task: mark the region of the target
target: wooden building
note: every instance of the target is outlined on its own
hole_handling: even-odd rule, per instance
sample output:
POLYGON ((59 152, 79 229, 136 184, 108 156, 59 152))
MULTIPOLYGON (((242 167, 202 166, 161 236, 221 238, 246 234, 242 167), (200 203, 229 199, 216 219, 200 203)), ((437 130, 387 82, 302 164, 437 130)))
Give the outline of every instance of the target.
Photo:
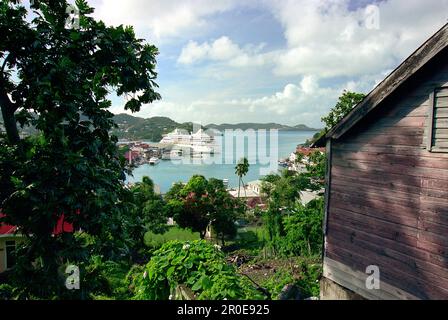
POLYGON ((321 288, 321 298, 412 299, 448 299, 448 25, 445 25, 396 69, 326 135, 328 162, 324 232, 324 275, 321 288), (372 280, 369 268, 379 267, 379 288, 368 285, 372 280))

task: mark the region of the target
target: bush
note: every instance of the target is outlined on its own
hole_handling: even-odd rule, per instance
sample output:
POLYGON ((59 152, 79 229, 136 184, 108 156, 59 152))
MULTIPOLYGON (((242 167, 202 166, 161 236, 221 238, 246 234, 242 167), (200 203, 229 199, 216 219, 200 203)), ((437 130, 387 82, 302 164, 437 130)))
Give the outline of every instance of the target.
POLYGON ((319 261, 315 261, 318 263, 314 263, 307 259, 305 260, 300 260, 298 265, 300 270, 299 277, 297 284, 301 290, 302 295, 305 297, 309 297, 313 296, 318 297, 320 293, 320 283, 319 281, 322 275, 322 265, 319 261))
POLYGON ((289 272, 287 271, 281 270, 277 272, 274 275, 266 281, 262 283, 262 285, 271 295, 270 299, 274 300, 277 299, 280 293, 284 287, 285 286, 289 284, 295 284, 296 280, 293 275, 289 272))
POLYGON ((202 240, 193 241, 172 241, 165 244, 158 250, 154 254, 143 273, 136 277, 135 284, 135 294, 134 299, 165 300, 173 297, 173 293, 178 285, 184 285, 192 291, 197 299, 258 299, 263 298, 255 288, 251 286, 247 279, 237 274, 233 266, 227 264, 224 255, 219 247, 202 240))
POLYGON ((13 287, 7 284, 0 284, 0 300, 9 300, 13 299, 13 287))
POLYGON ((269 235, 269 244, 274 248, 276 253, 283 257, 300 256, 312 256, 321 254, 323 237, 322 231, 323 211, 324 202, 322 197, 310 201, 305 207, 299 203, 283 212, 266 212, 265 217, 266 229, 269 235))
POLYGON ((293 269, 279 269, 273 276, 261 283, 261 285, 269 291, 271 295, 271 299, 278 299, 279 295, 284 287, 289 284, 294 285, 299 289, 301 298, 304 299, 313 296, 319 296, 320 290, 320 286, 319 281, 322 275, 322 268, 319 257, 309 257, 305 258, 297 258, 296 266, 295 264, 293 269))

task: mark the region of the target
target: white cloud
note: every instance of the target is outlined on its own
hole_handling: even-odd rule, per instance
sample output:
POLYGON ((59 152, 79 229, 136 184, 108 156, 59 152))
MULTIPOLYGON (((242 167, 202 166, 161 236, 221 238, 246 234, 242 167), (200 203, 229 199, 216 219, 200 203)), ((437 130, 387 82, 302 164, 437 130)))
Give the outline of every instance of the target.
POLYGON ((136 27, 140 34, 144 34, 148 32, 153 36, 158 38, 183 36, 185 33, 199 30, 207 24, 206 19, 210 15, 230 10, 235 7, 238 1, 234 0, 222 0, 218 1, 198 0, 162 0, 98 0, 98 5, 96 5, 96 16, 113 25, 121 24, 132 25, 136 27))
MULTIPOLYGON (((358 85, 354 83, 345 84, 336 88, 320 86, 316 78, 312 76, 306 76, 298 83, 288 83, 280 90, 269 95, 246 98, 224 99, 210 96, 206 99, 198 99, 191 102, 173 101, 159 101, 144 107, 136 116, 147 117, 165 115, 179 122, 192 121, 204 124, 213 123, 262 122, 275 122, 293 125, 303 123, 320 128, 320 118, 327 113, 343 90, 358 85)), ((114 113, 119 111, 115 108, 114 113)))
POLYGON ((245 66, 259 66, 271 60, 272 53, 268 54, 259 53, 264 48, 264 44, 259 44, 258 46, 248 45, 242 48, 236 44, 226 36, 221 36, 221 37, 211 42, 205 42, 201 44, 190 40, 187 45, 183 47, 177 61, 179 63, 188 65, 203 61, 227 62, 229 65, 238 67, 245 66))
POLYGON ((285 48, 261 53, 260 49, 252 50, 239 46, 226 36, 213 41, 198 43, 193 40, 183 47, 177 63, 189 65, 197 62, 206 61, 220 63, 224 61, 231 66, 271 66, 274 75, 281 77, 312 75, 317 78, 356 77, 374 76, 394 67, 405 58, 440 27, 445 23, 448 16, 448 0, 429 0, 425 1, 415 0, 392 0, 379 2, 377 6, 370 5, 356 10, 350 9, 349 0, 318 0, 266 1, 262 4, 271 11, 284 28, 284 36, 287 44, 285 48), (377 12, 371 8, 378 8, 377 12))
POLYGON ((446 22, 448 9, 448 0, 412 0, 408 1, 398 0, 383 1, 378 3, 379 13, 378 29, 371 28, 377 25, 372 23, 372 19, 366 20, 373 11, 367 12, 365 7, 354 11, 349 9, 349 0, 297 0, 295 1, 271 1, 267 3, 284 28, 284 35, 287 42, 287 47, 280 56, 274 71, 277 75, 288 76, 312 74, 321 78, 327 78, 344 76, 353 77, 377 74, 394 66, 412 52, 420 44, 446 22))
MULTIPOLYGON (((204 123, 245 122, 268 122, 273 121, 291 124, 304 123, 320 127, 320 119, 335 103, 343 89, 367 93, 405 58, 447 21, 448 0, 397 0, 375 1, 380 9, 379 29, 366 28, 366 14, 363 6, 355 10, 349 5, 354 0, 269 0, 257 1, 257 17, 273 14, 283 30, 283 38, 255 40, 243 27, 237 38, 229 12, 244 12, 249 7, 254 8, 254 1, 225 0, 221 1, 191 0, 181 1, 132 0, 126 1, 100 0, 98 15, 110 23, 131 24, 135 26, 139 34, 154 36, 160 41, 171 39, 170 58, 164 60, 159 74, 163 100, 141 109, 140 116, 164 115, 179 121, 196 121, 204 123), (219 22, 220 30, 213 29, 215 16, 219 22), (260 44, 247 44, 256 41, 266 41, 268 45, 260 44), (245 67, 243 73, 239 67, 245 67), (228 19, 223 23, 222 18, 228 19)), ((249 21, 254 11, 247 16, 249 21)), ((163 55, 165 47, 161 46, 163 55)))

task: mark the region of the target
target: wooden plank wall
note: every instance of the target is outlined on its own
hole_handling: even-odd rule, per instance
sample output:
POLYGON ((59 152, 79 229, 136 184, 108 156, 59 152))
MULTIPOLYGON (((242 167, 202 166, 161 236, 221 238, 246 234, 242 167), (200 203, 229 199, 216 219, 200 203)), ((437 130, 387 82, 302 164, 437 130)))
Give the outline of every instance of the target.
MULTIPOLYGON (((334 275, 347 270, 338 270, 338 264, 363 274, 368 265, 378 265, 381 272, 381 281, 391 287, 421 299, 448 299, 448 153, 435 153, 427 150, 426 136, 428 125, 429 95, 437 87, 448 86, 448 62, 420 76, 419 80, 395 97, 385 101, 385 105, 367 117, 344 136, 332 142, 331 191, 329 197, 325 258, 336 263, 324 265, 324 270, 330 270, 337 282, 348 281, 334 275)), ((353 277, 352 290, 362 295, 365 288, 359 287, 364 283, 353 277)), ((407 294, 395 295, 400 299, 407 294)))

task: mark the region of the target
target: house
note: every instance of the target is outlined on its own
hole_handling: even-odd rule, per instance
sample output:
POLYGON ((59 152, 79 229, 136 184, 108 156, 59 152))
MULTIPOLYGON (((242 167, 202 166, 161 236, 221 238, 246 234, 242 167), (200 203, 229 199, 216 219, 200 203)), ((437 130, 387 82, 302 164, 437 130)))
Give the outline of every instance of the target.
POLYGON ((0 273, 1 273, 10 268, 14 265, 15 259, 13 253, 16 246, 16 242, 21 236, 16 234, 15 235, 16 227, 4 224, 0 224, 0 273))
POLYGON ((291 153, 288 159, 289 161, 288 170, 293 171, 295 171, 301 173, 305 173, 307 170, 307 165, 310 164, 310 155, 315 152, 319 152, 322 154, 326 153, 325 152, 325 148, 320 147, 322 148, 314 147, 312 148, 308 147, 298 146, 295 152, 291 153))
POLYGON ((321 286, 321 299, 448 299, 448 23, 429 39, 387 77, 361 102, 325 136, 328 167, 326 181, 324 234, 323 275, 321 286))
MULTIPOLYGON (((1 273, 13 267, 15 263, 14 251, 18 242, 22 240, 24 236, 18 232, 17 227, 10 225, 0 223, 0 273, 1 273)), ((55 227, 53 231, 54 237, 63 233, 72 233, 74 229, 72 224, 65 221, 64 218, 64 214, 62 214, 56 223, 55 227)), ((0 218, 4 217, 0 211, 0 218)))
MULTIPOLYGON (((247 183, 247 184, 242 185, 239 194, 239 198, 243 199, 248 207, 248 208, 253 209, 258 208, 263 209, 265 208, 265 204, 263 200, 261 188, 262 186, 262 180, 256 180, 247 183)), ((235 189, 229 189, 228 191, 231 196, 238 199, 238 188, 235 189)))

